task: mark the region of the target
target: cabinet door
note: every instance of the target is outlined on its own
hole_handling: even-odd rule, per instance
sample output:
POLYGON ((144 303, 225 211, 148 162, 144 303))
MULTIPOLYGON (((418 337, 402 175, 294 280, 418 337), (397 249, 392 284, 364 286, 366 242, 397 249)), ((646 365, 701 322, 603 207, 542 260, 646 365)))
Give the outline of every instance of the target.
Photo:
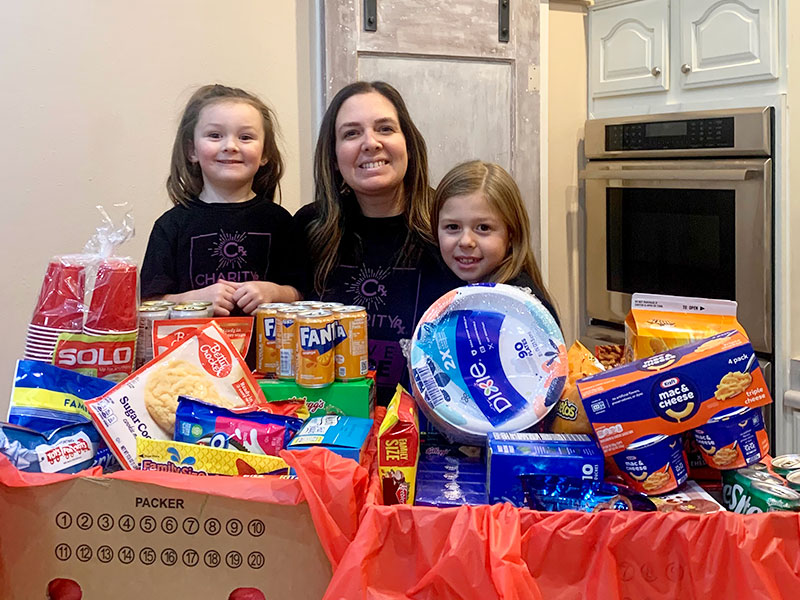
POLYGON ((778 51, 777 0, 679 0, 677 21, 680 28, 681 50, 678 76, 683 89, 728 83, 773 79, 778 78, 778 51))
POLYGON ((611 6, 592 9, 589 18, 590 92, 592 97, 600 97, 645 92, 667 91, 669 87, 669 70, 667 45, 669 28, 669 2, 662 0, 643 0, 633 3, 615 4, 611 6))

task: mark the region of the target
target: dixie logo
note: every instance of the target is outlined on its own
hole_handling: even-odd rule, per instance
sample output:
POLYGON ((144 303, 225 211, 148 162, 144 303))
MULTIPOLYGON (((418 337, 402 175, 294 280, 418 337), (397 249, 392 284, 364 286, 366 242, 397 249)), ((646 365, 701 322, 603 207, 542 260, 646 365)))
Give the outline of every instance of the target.
POLYGON ((474 379, 476 385, 489 402, 493 410, 500 414, 512 406, 510 401, 506 399, 500 391, 498 387, 494 385, 494 381, 487 375, 487 370, 481 361, 479 361, 470 365, 469 372, 474 379))

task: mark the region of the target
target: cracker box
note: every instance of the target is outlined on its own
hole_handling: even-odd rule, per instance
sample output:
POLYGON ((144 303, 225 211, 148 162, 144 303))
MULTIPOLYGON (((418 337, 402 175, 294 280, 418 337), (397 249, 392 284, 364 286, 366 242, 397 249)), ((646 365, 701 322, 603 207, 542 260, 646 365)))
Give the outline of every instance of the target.
POLYGON ((329 414, 367 418, 371 416, 375 401, 375 392, 373 378, 346 382, 335 382, 329 386, 322 388, 305 388, 298 385, 293 381, 268 379, 259 379, 259 384, 268 402, 288 400, 304 400, 311 416, 323 416, 329 414))
POLYGON ((736 301, 635 293, 632 298, 631 309, 625 320, 625 345, 627 362, 646 358, 658 353, 723 332, 735 329, 746 334, 736 317, 737 305, 736 301))
POLYGON ((279 457, 257 454, 241 451, 166 440, 156 440, 141 437, 137 439, 137 463, 141 470, 198 475, 225 475, 234 476, 276 474, 288 474, 288 465, 279 457))
POLYGON ((751 345, 741 332, 735 330, 726 332, 579 380, 577 384, 584 407, 604 453, 609 456, 622 451, 635 442, 649 436, 678 434, 701 426, 720 413, 738 406, 752 408, 766 405, 772 401, 751 345))
POLYGON ((378 461, 384 505, 414 503, 420 440, 416 405, 414 399, 398 385, 378 432, 378 461))
POLYGON ((580 480, 602 481, 604 458, 595 441, 589 435, 579 434, 494 433, 490 433, 487 439, 487 454, 488 470, 487 474, 489 503, 508 501, 517 506, 526 506, 520 475, 531 474, 544 474, 576 478, 580 480))
POLYGON ((323 447, 345 458, 350 458, 361 463, 362 453, 367 439, 372 427, 373 420, 354 417, 329 415, 322 417, 313 417, 307 420, 303 427, 288 445, 288 450, 303 450, 315 447, 323 447))

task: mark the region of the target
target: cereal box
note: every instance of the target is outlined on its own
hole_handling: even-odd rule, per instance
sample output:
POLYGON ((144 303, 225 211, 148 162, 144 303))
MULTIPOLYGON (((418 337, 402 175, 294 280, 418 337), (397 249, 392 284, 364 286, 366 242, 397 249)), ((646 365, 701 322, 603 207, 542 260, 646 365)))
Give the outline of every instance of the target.
POLYGON ((735 407, 760 407, 772 401, 751 345, 741 332, 733 330, 676 348, 578 381, 577 385, 584 407, 605 455, 612 455, 627 449, 631 444, 653 435, 674 435, 704 425, 720 413, 735 407))
POLYGON ((375 402, 375 393, 374 380, 370 378, 346 382, 337 381, 325 388, 304 388, 293 381, 272 379, 259 379, 259 385, 268 402, 291 400, 301 400, 305 401, 310 417, 323 416, 328 414, 350 416, 365 418, 370 418, 375 402))
POLYGON ((271 474, 281 475, 288 473, 288 466, 281 458, 274 456, 262 455, 241 451, 167 440, 156 440, 140 437, 137 440, 137 462, 141 470, 145 470, 197 475, 222 475, 237 476, 271 474))
POLYGON ((415 486, 419 453, 419 428, 417 416, 417 410, 414 399, 398 385, 397 389, 387 409, 386 415, 380 426, 378 434, 378 456, 379 472, 383 494, 384 505, 401 504, 413 504, 415 496, 415 486))
POLYGON ((179 395, 187 395, 234 411, 266 404, 264 397, 240 355, 218 325, 212 322, 205 326, 194 330, 178 345, 152 360, 135 373, 101 396, 85 403, 96 425, 120 463, 126 468, 137 469, 136 437, 167 440, 172 440, 179 395))
POLYGON ((702 340, 714 334, 735 329, 745 334, 736 317, 737 303, 733 301, 637 293, 633 294, 631 309, 625 320, 625 346, 627 362, 642 359, 694 341, 702 340))

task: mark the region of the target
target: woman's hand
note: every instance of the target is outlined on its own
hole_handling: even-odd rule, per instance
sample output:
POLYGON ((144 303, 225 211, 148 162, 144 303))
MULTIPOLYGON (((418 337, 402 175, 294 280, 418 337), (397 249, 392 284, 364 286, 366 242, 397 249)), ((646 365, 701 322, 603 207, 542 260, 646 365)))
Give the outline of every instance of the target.
POLYGON ((165 295, 160 299, 171 301, 177 304, 201 301, 211 302, 214 310, 214 316, 229 316, 235 305, 234 295, 242 284, 235 282, 231 282, 220 278, 216 283, 206 287, 195 290, 191 290, 180 294, 173 294, 165 295))
POLYGON ((262 281, 249 281, 238 284, 238 288, 233 296, 233 301, 247 314, 252 314, 260 304, 272 302, 292 302, 300 299, 300 293, 292 286, 279 285, 274 283, 262 281))

